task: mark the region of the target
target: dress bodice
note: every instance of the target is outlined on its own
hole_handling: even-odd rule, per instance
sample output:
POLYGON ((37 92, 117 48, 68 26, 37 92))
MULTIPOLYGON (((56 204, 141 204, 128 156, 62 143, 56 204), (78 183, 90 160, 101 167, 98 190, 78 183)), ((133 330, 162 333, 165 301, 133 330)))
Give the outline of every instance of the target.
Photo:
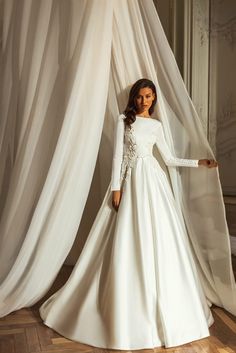
POLYGON ((156 135, 154 130, 156 123, 156 119, 140 117, 136 117, 135 123, 131 125, 131 130, 127 127, 125 128, 124 137, 124 144, 123 149, 124 155, 128 154, 130 149, 130 145, 135 145, 136 157, 140 156, 141 157, 147 155, 152 155, 152 151, 156 140, 156 135))
POLYGON ((146 157, 153 156, 153 146, 156 144, 166 165, 174 167, 181 166, 194 167, 198 167, 198 160, 192 159, 185 159, 174 157, 171 152, 165 138, 161 121, 156 119, 137 116, 135 122, 130 127, 125 125, 124 121, 125 115, 121 113, 118 117, 114 142, 112 171, 111 184, 111 190, 120 190, 121 185, 121 181, 128 168, 130 170, 135 164, 137 159, 146 157))

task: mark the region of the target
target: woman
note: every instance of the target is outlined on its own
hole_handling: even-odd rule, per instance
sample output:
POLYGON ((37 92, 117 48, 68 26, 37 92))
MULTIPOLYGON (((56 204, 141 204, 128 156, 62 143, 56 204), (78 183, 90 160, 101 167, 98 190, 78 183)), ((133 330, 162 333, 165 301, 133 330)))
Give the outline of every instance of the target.
POLYGON ((157 100, 155 84, 147 79, 140 79, 131 87, 128 103, 124 113, 119 115, 116 128, 110 190, 106 194, 81 254, 66 284, 49 298, 40 308, 41 317, 47 325, 70 339, 98 347, 123 350, 152 348, 161 346, 172 347, 209 336, 209 327, 214 321, 206 298, 201 285, 193 259, 182 215, 179 213, 167 176, 151 152, 155 143, 166 165, 176 167, 217 167, 217 161, 205 159, 183 159, 173 157, 165 140, 161 122, 151 117, 157 100))

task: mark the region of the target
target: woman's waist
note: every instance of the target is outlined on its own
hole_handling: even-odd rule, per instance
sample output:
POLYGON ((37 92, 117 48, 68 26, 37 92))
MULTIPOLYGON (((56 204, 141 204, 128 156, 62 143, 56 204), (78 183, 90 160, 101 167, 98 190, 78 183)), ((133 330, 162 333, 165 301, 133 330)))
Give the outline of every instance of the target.
POLYGON ((127 164, 131 166, 132 165, 136 164, 141 158, 141 160, 150 159, 155 159, 156 162, 156 159, 153 154, 152 152, 143 152, 145 151, 137 153, 136 154, 131 156, 130 154, 124 154, 123 157, 123 164, 127 164))
POLYGON ((123 154, 125 158, 140 158, 148 156, 153 156, 153 147, 152 145, 136 146, 138 145, 133 146, 129 145, 131 146, 127 146, 124 148, 124 152, 123 154))

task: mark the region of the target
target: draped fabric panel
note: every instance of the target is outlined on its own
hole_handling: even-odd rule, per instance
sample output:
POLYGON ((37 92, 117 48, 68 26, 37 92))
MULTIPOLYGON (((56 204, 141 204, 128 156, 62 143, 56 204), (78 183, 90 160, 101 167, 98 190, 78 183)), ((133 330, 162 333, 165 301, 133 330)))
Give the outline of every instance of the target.
MULTIPOLYGON (((166 137, 173 154, 181 158, 214 158, 199 118, 185 87, 174 58, 162 28, 152 0, 91 0, 21 1, 22 6, 15 0, 4 0, 3 33, 1 107, 1 193, 4 200, 1 205, 0 272, 1 283, 0 292, 0 316, 25 306, 33 305, 47 292, 61 267, 73 243, 82 217, 86 217, 84 207, 90 188, 102 132, 108 137, 108 144, 112 147, 113 135, 109 126, 116 123, 117 116, 125 107, 130 86, 139 78, 146 77, 153 80, 157 88, 157 105, 153 115, 162 121, 166 137)), ((208 300, 236 315, 236 287, 232 269, 230 244, 218 168, 166 168, 178 206, 184 218, 201 281, 208 300)), ((154 156, 161 159, 157 149, 154 156)))
MULTIPOLYGON (((108 0, 103 2, 102 8, 96 0, 87 2, 75 0, 70 2, 60 1, 20 1, 4 1, 4 19, 8 24, 6 33, 4 34, 3 63, 4 74, 3 91, 10 92, 7 100, 4 96, 1 102, 2 111, 1 130, 5 132, 2 139, 1 160, 1 171, 8 166, 11 170, 6 199, 1 215, 0 273, 1 281, 0 295, 1 299, 1 316, 20 307, 34 303, 48 290, 72 246, 88 194, 98 152, 104 117, 108 90, 111 44, 113 4, 108 0), (18 10, 23 4, 21 21, 17 20, 19 16, 18 10), (23 21, 28 14, 28 23, 23 21), (23 15, 26 8, 28 13, 23 15)), ((1 184, 4 195, 6 181, 2 174, 1 184)))

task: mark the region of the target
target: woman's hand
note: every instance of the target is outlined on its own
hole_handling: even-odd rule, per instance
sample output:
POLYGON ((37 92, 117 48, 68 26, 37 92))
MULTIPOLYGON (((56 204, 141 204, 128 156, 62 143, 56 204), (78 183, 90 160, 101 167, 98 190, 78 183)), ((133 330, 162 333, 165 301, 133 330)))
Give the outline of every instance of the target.
POLYGON ((118 210, 121 199, 122 195, 122 191, 120 190, 114 190, 112 193, 112 203, 113 207, 117 212, 118 210))
POLYGON ((218 166, 218 162, 216 160, 212 159, 200 159, 198 163, 198 165, 202 165, 207 167, 210 168, 216 167, 218 166))

